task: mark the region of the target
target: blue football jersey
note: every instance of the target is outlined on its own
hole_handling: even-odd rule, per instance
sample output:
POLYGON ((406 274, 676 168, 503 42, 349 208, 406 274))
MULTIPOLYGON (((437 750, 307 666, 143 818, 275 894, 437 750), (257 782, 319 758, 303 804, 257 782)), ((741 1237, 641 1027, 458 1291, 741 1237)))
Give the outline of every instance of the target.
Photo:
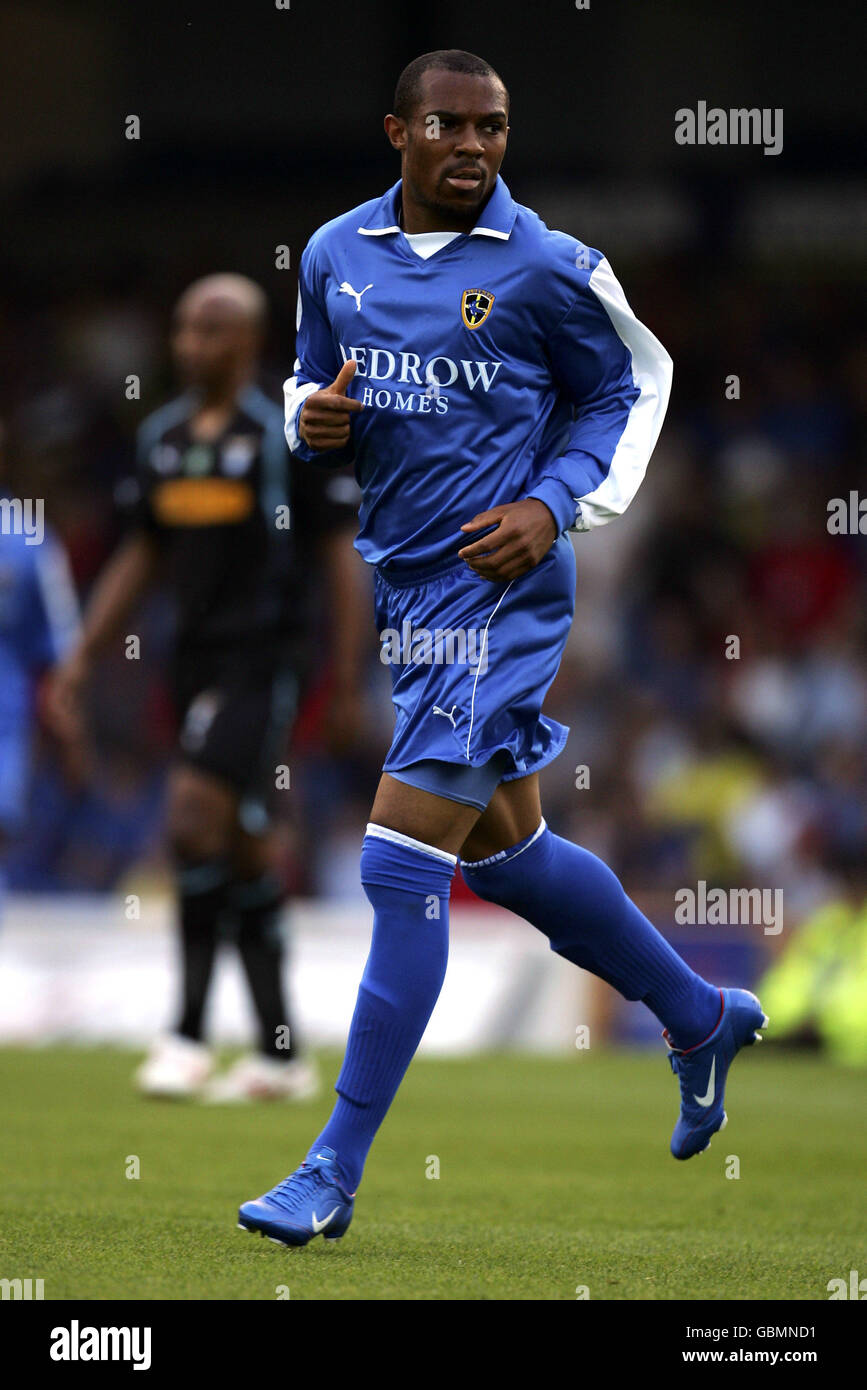
MULTIPOLYGON (((64 550, 52 532, 46 528, 36 544, 33 537, 5 525, 0 530, 0 728, 6 729, 26 719, 29 712, 33 678, 37 670, 53 663, 66 653, 75 637, 78 624, 78 605, 64 550)), ((7 509, 15 504, 6 499, 4 516, 13 514, 7 509)))
POLYGON ((635 318, 606 258, 571 236, 549 229, 533 211, 514 202, 500 177, 476 225, 425 260, 414 251, 400 228, 401 185, 324 225, 313 235, 300 261, 295 373, 285 384, 285 429, 290 448, 300 459, 328 466, 353 460, 363 496, 356 546, 366 560, 390 573, 406 573, 453 559, 470 538, 459 529, 479 511, 530 496, 546 502, 560 531, 597 528, 623 512, 640 485, 664 418, 671 386, 672 360, 653 334, 635 318), (348 392, 366 408, 350 416, 352 443, 345 449, 317 455, 299 439, 298 415, 308 394, 332 382, 349 358, 358 365, 348 392))

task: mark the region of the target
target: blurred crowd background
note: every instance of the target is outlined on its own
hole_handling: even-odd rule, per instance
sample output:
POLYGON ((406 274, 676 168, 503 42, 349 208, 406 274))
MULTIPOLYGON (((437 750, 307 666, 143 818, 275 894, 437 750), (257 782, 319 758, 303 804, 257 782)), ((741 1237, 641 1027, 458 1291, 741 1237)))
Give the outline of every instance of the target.
MULTIPOLYGON (((633 894, 673 907, 673 891, 703 878, 710 884, 783 888, 788 927, 840 892, 867 892, 863 862, 867 816, 867 550, 863 535, 828 533, 828 501, 867 491, 867 320, 863 295, 867 201, 857 170, 864 123, 855 15, 844 7, 820 29, 812 6, 631 5, 578 12, 567 3, 533 6, 504 4, 491 13, 446 2, 414 15, 380 3, 323 7, 299 0, 287 11, 152 4, 142 8, 16 1, 0 17, 3 229, 0 272, 2 470, 13 491, 45 499, 47 516, 65 543, 82 601, 122 532, 122 500, 138 422, 173 390, 166 338, 173 301, 188 282, 209 271, 235 269, 264 285, 272 317, 262 384, 275 392, 292 369, 296 267, 307 238, 322 221, 387 188, 399 174, 380 128, 399 68, 419 51, 454 44, 480 53, 500 69, 512 93, 512 135, 503 174, 515 198, 609 256, 635 311, 669 349, 676 365, 671 409, 644 487, 626 517, 595 534, 577 536, 578 602, 570 648, 546 708, 572 729, 566 752, 543 775, 548 824, 607 858, 633 894), (784 150, 773 158, 754 148, 685 148, 674 143, 675 109, 698 102, 784 109, 784 150), (277 246, 289 246, 292 270, 275 268, 277 246), (140 116, 141 139, 125 139, 128 115, 140 116), (129 375, 141 378, 141 400, 126 398, 129 375)), ((9 886, 30 892, 101 891, 164 872, 161 787, 174 735, 161 660, 170 637, 170 610, 159 596, 141 614, 142 661, 106 660, 90 692, 86 759, 62 768, 44 735, 38 741, 29 826, 9 860, 9 886)), ((388 681, 371 621, 365 732, 354 751, 333 755, 323 717, 330 673, 327 643, 312 632, 316 671, 291 746, 292 792, 282 825, 285 878, 297 894, 358 899, 358 848, 391 726, 388 681)))

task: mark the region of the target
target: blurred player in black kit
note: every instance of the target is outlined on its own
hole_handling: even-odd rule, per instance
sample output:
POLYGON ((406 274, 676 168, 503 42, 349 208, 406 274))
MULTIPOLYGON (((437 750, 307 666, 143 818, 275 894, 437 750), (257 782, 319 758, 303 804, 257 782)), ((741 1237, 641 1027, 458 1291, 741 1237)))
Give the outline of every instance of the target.
POLYGON ((178 615, 171 682, 181 728, 168 786, 168 832, 175 862, 183 967, 182 1006, 172 1031, 156 1041, 136 1077, 145 1093, 227 1101, 269 1098, 306 1099, 318 1089, 314 1065, 300 1052, 282 988, 281 888, 270 866, 267 801, 297 704, 305 647, 304 617, 317 572, 340 601, 330 603, 329 651, 335 653, 335 710, 343 721, 358 707, 356 683, 366 602, 352 541, 358 521, 354 481, 292 466, 283 431, 283 411, 254 382, 265 326, 266 298, 257 285, 239 275, 221 274, 198 280, 183 293, 176 310, 171 349, 186 392, 144 420, 138 434, 136 499, 131 532, 106 566, 87 603, 80 641, 55 676, 50 702, 58 717, 78 701, 96 656, 117 636, 135 603, 155 580, 168 582, 178 615), (218 940, 226 928, 234 934, 256 1009, 260 1033, 259 1054, 242 1058, 224 1076, 214 1076, 212 1056, 202 1037, 204 1011, 218 940))

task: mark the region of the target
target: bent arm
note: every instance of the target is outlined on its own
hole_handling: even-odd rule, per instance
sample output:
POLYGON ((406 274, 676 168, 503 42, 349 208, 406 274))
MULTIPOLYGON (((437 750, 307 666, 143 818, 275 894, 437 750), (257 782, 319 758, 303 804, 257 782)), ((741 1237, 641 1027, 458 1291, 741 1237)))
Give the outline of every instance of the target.
POLYGON ((584 531, 603 525, 624 512, 638 491, 659 435, 670 396, 673 366, 671 357, 649 329, 635 317, 607 260, 603 257, 555 331, 550 346, 553 374, 576 411, 564 452, 547 463, 529 495, 546 503, 560 528, 584 531))
POLYGON ((92 590, 84 613, 77 652, 90 661, 106 649, 138 602, 154 581, 158 569, 159 549, 155 539, 143 530, 135 532, 121 543, 101 573, 92 590))

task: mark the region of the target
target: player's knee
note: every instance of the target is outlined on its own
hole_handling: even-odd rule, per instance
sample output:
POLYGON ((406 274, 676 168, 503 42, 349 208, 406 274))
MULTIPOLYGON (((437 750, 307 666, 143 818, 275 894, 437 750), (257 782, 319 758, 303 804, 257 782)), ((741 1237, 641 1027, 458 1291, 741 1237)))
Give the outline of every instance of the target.
POLYGON ((197 863, 223 857, 226 852, 226 839, 218 825, 188 814, 182 807, 169 823, 168 836, 174 858, 181 864, 197 863))
POLYGON ((378 826, 370 826, 363 840, 360 863, 362 884, 366 892, 378 886, 411 892, 422 892, 431 885, 446 889, 447 897, 456 862, 456 856, 414 839, 378 826))
MULTIPOLYGON (((376 912, 404 920, 411 929, 438 922, 447 923, 450 892, 455 863, 454 856, 406 837, 395 840, 388 838, 390 832, 375 833, 365 835, 361 856, 361 882, 368 899, 376 912), (415 905, 407 910, 411 899, 415 899, 415 905), (399 903, 394 897, 400 895, 399 903)), ((435 932, 428 931, 427 935, 433 939, 435 932)))
POLYGON ((270 838, 266 836, 257 837, 243 834, 236 838, 232 851, 232 865, 239 881, 244 883, 253 881, 274 872, 274 849, 270 838))
POLYGON ((467 885, 476 896, 485 901, 501 906, 508 906, 509 901, 514 895, 514 884, 511 874, 496 871, 497 865, 461 862, 462 874, 467 885))
POLYGON ((168 836, 174 859, 183 864, 198 863, 226 856, 230 848, 230 827, 223 809, 205 794, 188 786, 180 785, 171 790, 167 821, 168 836))
MULTIPOLYGON (((482 858, 460 859, 463 877, 469 888, 481 899, 510 909, 521 915, 544 885, 555 838, 543 823, 529 836, 514 839, 511 843, 482 858)), ((476 849, 469 839, 465 848, 471 853, 476 849)))
POLYGON ((606 864, 590 851, 561 839, 546 829, 532 855, 524 852, 523 842, 485 860, 474 862, 461 861, 463 875, 468 886, 480 898, 524 915, 530 913, 548 898, 553 880, 561 885, 567 881, 571 890, 569 902, 569 920, 576 925, 597 917, 612 920, 628 906, 628 899, 618 878, 606 864))
POLYGON ((200 832, 187 831, 183 828, 179 828, 169 836, 172 854, 176 862, 183 866, 197 864, 223 858, 224 854, 219 837, 200 832))

